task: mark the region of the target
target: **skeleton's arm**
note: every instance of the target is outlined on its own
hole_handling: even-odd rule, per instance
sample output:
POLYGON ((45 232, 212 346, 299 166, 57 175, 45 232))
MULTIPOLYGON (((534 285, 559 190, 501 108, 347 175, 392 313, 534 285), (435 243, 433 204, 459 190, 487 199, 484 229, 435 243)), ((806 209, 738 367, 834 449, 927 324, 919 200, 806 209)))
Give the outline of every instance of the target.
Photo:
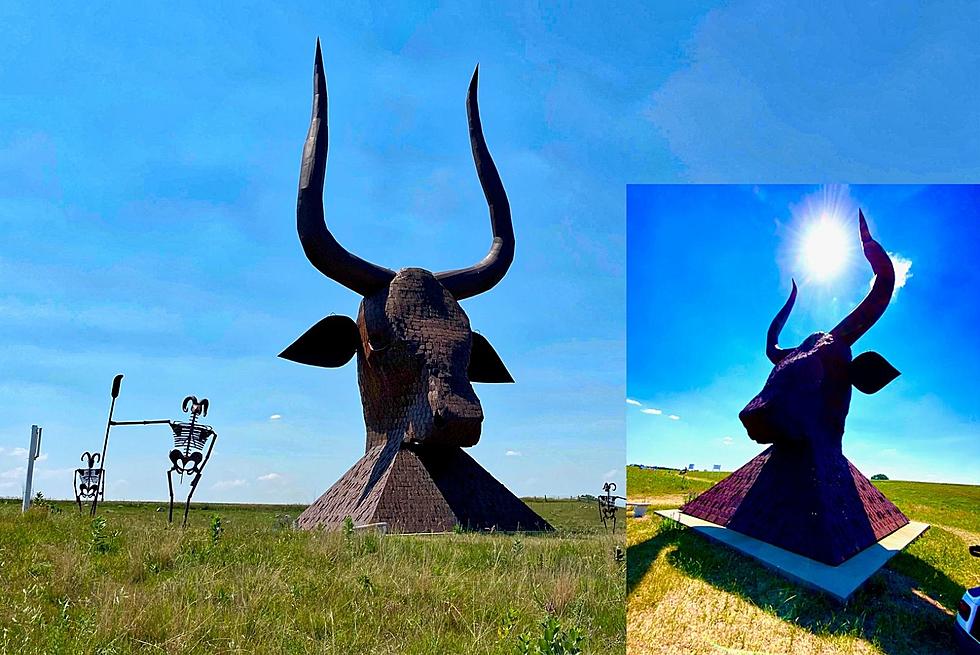
POLYGON ((199 471, 203 471, 209 459, 214 446, 217 440, 218 436, 216 432, 212 431, 212 435, 207 452, 200 466, 199 471))

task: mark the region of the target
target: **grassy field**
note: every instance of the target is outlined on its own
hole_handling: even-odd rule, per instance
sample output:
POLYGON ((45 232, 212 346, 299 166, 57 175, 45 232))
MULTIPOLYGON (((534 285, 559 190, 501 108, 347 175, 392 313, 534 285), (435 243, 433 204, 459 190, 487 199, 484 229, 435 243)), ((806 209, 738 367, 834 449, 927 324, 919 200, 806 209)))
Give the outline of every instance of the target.
POLYGON ((253 653, 538 653, 521 644, 554 631, 570 645, 580 632, 582 653, 616 653, 625 650, 625 562, 615 559, 616 546, 623 547, 622 518, 618 535, 603 531, 594 502, 530 500, 529 504, 559 529, 552 535, 466 533, 409 537, 296 531, 288 527, 302 507, 221 505, 193 506, 187 530, 167 527, 165 503, 107 503, 100 505, 100 523, 78 515, 73 504, 61 502, 20 515, 19 503, 0 501, 0 579, 4 601, 0 606, 0 653, 253 653))
MULTIPOLYGON (((791 653, 812 654, 870 653, 887 655, 955 653, 952 629, 955 606, 965 587, 980 584, 980 561, 969 556, 967 545, 980 543, 980 486, 887 481, 874 483, 912 519, 929 523, 933 526, 878 573, 844 606, 783 579, 746 557, 654 515, 627 521, 627 612, 628 652, 635 655, 652 653, 705 654, 791 653)), ((652 509, 677 507, 686 497, 704 490, 726 474, 692 472, 684 479, 675 472, 629 469, 626 475, 630 500, 652 501, 652 509)))

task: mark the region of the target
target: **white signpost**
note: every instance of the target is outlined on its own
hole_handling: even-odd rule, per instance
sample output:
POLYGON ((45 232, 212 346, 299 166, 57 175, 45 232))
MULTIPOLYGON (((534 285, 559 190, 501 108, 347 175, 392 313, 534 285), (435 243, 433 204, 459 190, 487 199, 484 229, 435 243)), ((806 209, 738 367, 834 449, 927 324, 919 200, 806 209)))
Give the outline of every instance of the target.
POLYGON ((30 447, 28 454, 26 480, 22 508, 22 512, 26 512, 30 508, 32 496, 32 487, 34 467, 34 463, 38 458, 40 454, 40 445, 42 428, 33 424, 32 429, 30 447))

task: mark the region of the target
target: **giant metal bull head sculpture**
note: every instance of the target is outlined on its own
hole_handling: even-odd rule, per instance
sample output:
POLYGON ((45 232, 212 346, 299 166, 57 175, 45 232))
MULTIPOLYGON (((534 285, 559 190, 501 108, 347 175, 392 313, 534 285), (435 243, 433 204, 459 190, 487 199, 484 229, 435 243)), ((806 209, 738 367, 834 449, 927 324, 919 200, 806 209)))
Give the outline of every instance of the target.
POLYGON ((328 148, 327 91, 319 40, 316 47, 312 118, 303 154, 297 209, 297 227, 301 243, 310 262, 323 274, 363 296, 356 322, 345 316, 325 317, 279 355, 286 359, 315 366, 339 367, 357 355, 358 375, 366 426, 368 448, 398 439, 418 443, 472 447, 479 439, 483 417, 481 405, 470 383, 514 381, 487 340, 471 330, 467 316, 457 301, 488 291, 502 279, 513 260, 515 243, 508 199, 484 139, 477 101, 478 68, 473 74, 466 101, 472 152, 478 175, 489 206, 493 241, 488 255, 473 267, 434 274, 420 268, 408 268, 395 272, 362 259, 344 249, 331 234, 325 223, 322 197, 328 148))
POLYGON ((796 348, 784 349, 778 346, 778 337, 794 305, 797 289, 794 280, 789 298, 773 320, 768 331, 766 353, 774 367, 762 391, 740 412, 739 417, 751 438, 760 443, 804 443, 815 447, 828 446, 839 451, 853 386, 867 394, 874 394, 898 376, 899 372, 877 353, 867 352, 852 359, 851 347, 883 314, 891 298, 895 281, 893 264, 884 249, 871 237, 863 213, 859 211, 860 231, 864 253, 876 275, 872 288, 864 300, 829 333, 819 332, 811 335, 796 348))

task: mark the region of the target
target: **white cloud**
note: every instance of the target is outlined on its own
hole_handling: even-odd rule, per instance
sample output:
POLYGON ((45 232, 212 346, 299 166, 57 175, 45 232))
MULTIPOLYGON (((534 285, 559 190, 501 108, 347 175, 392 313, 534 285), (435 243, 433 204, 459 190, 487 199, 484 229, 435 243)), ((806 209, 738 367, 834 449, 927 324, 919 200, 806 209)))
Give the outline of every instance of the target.
POLYGON ((237 479, 233 480, 227 480, 216 482, 211 488, 217 490, 226 489, 244 486, 247 482, 243 479, 237 479))
MULTIPOLYGON (((7 449, 0 447, 0 455, 5 455, 14 458, 25 458, 28 454, 28 449, 21 447, 15 447, 11 449, 7 449)), ((49 456, 45 453, 39 455, 36 461, 45 461, 49 456)))
POLYGON ((267 474, 259 476, 257 479, 261 481, 273 481, 281 479, 282 475, 278 473, 272 472, 267 474))
MULTIPOLYGON (((892 297, 897 297, 899 290, 905 286, 907 280, 913 277, 911 271, 912 261, 896 253, 889 252, 888 254, 893 264, 895 275, 895 284, 892 297)), ((874 285, 874 276, 869 283, 869 289, 874 285)))
POLYGON ((670 415, 669 414, 668 418, 675 421, 680 419, 681 418, 677 415, 672 415, 674 414, 670 415))
POLYGON ((520 451, 510 450, 505 451, 505 455, 510 457, 513 456, 522 456, 522 454, 520 451))
POLYGON ((0 479, 10 480, 14 479, 18 479, 26 475, 26 467, 17 467, 1 472, 0 473, 0 479))
POLYGON ((277 420, 281 419, 281 415, 279 414, 272 414, 269 418, 269 420, 277 420))
POLYGON ((641 410, 642 413, 654 415, 660 415, 662 414, 662 410, 658 409, 650 408, 646 408, 641 410))
POLYGON ((623 472, 618 469, 611 469, 603 474, 603 479, 607 480, 621 474, 623 472))
POLYGON ((734 441, 732 437, 728 436, 725 436, 722 440, 723 445, 727 446, 731 445, 734 441))
POLYGON ((638 401, 630 398, 626 398, 626 403, 632 405, 636 406, 640 406, 643 404, 638 401))
POLYGON ((76 469, 74 467, 68 468, 46 468, 42 467, 35 470, 35 477, 39 480, 57 480, 73 476, 76 469))

